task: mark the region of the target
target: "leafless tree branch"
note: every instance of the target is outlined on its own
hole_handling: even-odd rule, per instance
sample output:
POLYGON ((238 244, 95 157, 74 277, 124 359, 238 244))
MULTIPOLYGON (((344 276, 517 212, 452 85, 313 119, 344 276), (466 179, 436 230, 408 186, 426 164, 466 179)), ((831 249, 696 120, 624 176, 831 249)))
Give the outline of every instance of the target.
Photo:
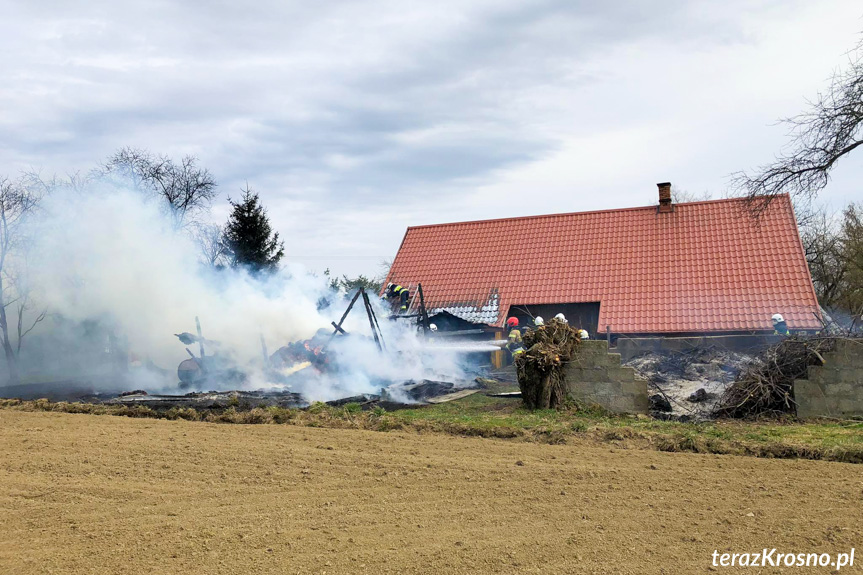
POLYGON ((826 92, 818 94, 817 98, 809 104, 809 110, 799 115, 781 120, 790 126, 790 138, 789 153, 778 156, 773 163, 760 166, 755 173, 738 172, 732 175, 731 184, 737 192, 748 198, 750 209, 754 215, 760 215, 777 195, 787 193, 793 198, 813 198, 828 184, 831 171, 839 160, 863 145, 863 41, 848 54, 848 65, 835 72, 826 92))
POLYGON ((192 223, 199 212, 208 209, 212 200, 216 194, 216 181, 207 169, 198 167, 198 160, 193 156, 184 156, 178 163, 166 156, 156 156, 145 150, 128 147, 121 149, 108 159, 105 168, 106 173, 117 173, 130 178, 136 187, 154 194, 162 199, 175 229, 181 229, 192 223))
MULTIPOLYGON (((16 286, 16 279, 11 272, 11 260, 14 255, 19 255, 27 250, 23 244, 26 240, 22 227, 26 217, 34 211, 44 190, 33 186, 34 183, 25 177, 17 181, 12 181, 4 177, 0 177, 0 344, 3 348, 11 382, 19 382, 19 375, 17 361, 21 345, 21 333, 30 332, 23 330, 23 316, 27 306, 27 292, 21 289, 20 285, 16 286), (17 320, 19 339, 14 350, 9 333, 9 318, 6 310, 10 305, 17 302, 18 308, 17 320)), ((45 314, 39 314, 37 324, 43 318, 45 314)))

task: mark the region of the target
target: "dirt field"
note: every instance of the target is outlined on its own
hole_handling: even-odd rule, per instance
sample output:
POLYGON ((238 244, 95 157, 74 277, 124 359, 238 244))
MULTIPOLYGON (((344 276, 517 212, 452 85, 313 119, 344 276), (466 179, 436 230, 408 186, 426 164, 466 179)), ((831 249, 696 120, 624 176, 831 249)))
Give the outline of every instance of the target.
MULTIPOLYGON (((774 546, 781 552, 846 552, 863 544, 863 467, 849 464, 668 453, 583 444, 552 446, 509 441, 396 432, 387 433, 265 425, 245 426, 2 410, 0 414, 0 573, 94 573, 176 574, 480 572, 602 573, 702 573, 710 569, 712 551, 751 552, 774 546)), ((785 568, 785 572, 830 572, 826 569, 785 568)), ((780 572, 779 568, 745 570, 754 573, 780 572)), ((863 562, 861 548, 853 571, 863 562)))

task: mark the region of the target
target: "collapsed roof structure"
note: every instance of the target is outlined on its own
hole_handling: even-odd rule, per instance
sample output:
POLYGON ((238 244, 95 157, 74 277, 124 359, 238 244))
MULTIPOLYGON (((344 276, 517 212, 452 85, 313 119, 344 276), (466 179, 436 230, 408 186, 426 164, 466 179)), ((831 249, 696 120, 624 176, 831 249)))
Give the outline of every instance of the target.
POLYGON ((771 315, 781 313, 792 330, 820 330, 821 316, 789 196, 778 195, 757 219, 749 214, 747 200, 740 198, 672 204, 670 183, 658 184, 660 203, 653 206, 408 227, 386 281, 409 286, 422 282, 429 314, 444 310, 471 322, 502 326, 508 315, 552 317, 558 311, 591 332, 636 335, 740 334, 772 332, 771 315))

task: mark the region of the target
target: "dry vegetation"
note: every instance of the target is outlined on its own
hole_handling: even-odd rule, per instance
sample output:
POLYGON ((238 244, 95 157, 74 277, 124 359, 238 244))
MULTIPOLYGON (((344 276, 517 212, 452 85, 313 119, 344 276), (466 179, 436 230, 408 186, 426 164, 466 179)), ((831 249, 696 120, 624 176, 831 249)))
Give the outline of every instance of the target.
POLYGON ((777 345, 770 347, 759 361, 744 369, 721 397, 714 414, 720 417, 742 418, 775 414, 795 413, 793 390, 794 380, 808 378, 808 366, 824 364, 823 354, 833 350, 836 344, 836 338, 832 337, 787 338, 777 345))
POLYGON ((534 409, 560 408, 565 402, 566 396, 563 368, 577 354, 579 339, 576 330, 567 324, 552 318, 544 325, 526 331, 523 340, 525 352, 516 357, 515 363, 518 374, 518 380, 525 406, 534 409))
POLYGON ((305 410, 271 407, 250 409, 242 405, 230 406, 220 410, 171 409, 159 412, 148 407, 36 401, 0 400, 0 411, 43 411, 234 424, 253 424, 364 430, 382 432, 401 431, 505 439, 521 442, 554 444, 583 443, 622 445, 633 449, 743 455, 771 458, 798 458, 863 463, 863 421, 828 421, 798 422, 793 420, 729 421, 686 423, 612 414, 596 409, 569 405, 560 410, 528 410, 521 407, 518 400, 498 399, 476 394, 455 402, 419 408, 388 411, 378 407, 364 412, 357 403, 338 407, 316 404, 305 410))

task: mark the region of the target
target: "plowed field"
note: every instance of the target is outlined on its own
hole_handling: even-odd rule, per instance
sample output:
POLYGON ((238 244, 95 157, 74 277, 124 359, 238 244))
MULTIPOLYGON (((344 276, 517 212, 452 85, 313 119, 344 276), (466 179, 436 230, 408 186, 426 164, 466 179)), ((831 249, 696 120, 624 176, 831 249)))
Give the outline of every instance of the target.
MULTIPOLYGON (((863 545, 863 467, 849 464, 628 450, 588 442, 552 445, 429 434, 305 428, 282 425, 251 426, 0 410, 0 573, 186 574, 395 573, 701 573, 712 569, 712 551, 741 553, 776 547, 781 552, 847 552, 863 545)), ((830 569, 784 569, 788 572, 826 572, 830 569)), ((778 573, 779 567, 748 572, 778 573)), ((863 561, 862 548, 853 570, 863 561)))

